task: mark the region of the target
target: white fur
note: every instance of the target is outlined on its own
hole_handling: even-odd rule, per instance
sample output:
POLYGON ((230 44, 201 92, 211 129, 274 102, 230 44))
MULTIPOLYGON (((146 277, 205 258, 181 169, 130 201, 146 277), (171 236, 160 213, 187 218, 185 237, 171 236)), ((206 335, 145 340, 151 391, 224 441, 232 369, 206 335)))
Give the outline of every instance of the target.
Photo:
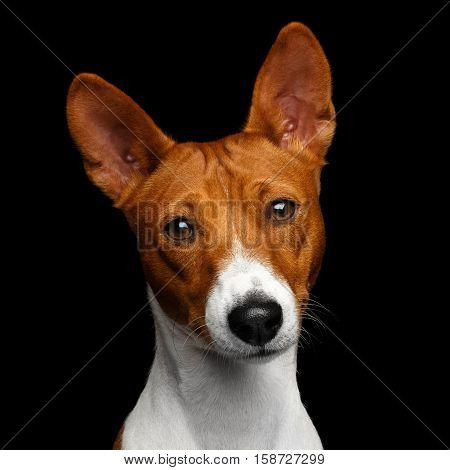
POLYGON ((269 267, 254 259, 249 258, 239 253, 233 257, 230 263, 220 274, 207 300, 205 318, 208 330, 215 343, 214 347, 222 353, 231 356, 243 356, 253 354, 258 351, 258 347, 246 343, 233 334, 228 325, 228 315, 231 309, 243 301, 246 296, 255 293, 261 293, 279 303, 282 308, 283 321, 280 329, 275 337, 265 345, 267 350, 276 351, 285 349, 289 346, 296 344, 298 337, 298 321, 296 299, 288 284, 273 273, 269 267))
POLYGON ((167 317, 148 288, 155 320, 157 345, 155 359, 146 385, 135 407, 126 420, 122 440, 122 449, 322 449, 321 441, 300 399, 296 378, 298 325, 295 298, 286 283, 277 277, 263 264, 237 255, 221 273, 208 298, 205 317, 213 342, 210 346, 194 332, 188 330, 167 317), (280 353, 265 362, 243 359, 253 348, 232 335, 226 323, 228 309, 254 288, 279 301, 283 311, 283 323, 275 338, 267 345, 280 353))

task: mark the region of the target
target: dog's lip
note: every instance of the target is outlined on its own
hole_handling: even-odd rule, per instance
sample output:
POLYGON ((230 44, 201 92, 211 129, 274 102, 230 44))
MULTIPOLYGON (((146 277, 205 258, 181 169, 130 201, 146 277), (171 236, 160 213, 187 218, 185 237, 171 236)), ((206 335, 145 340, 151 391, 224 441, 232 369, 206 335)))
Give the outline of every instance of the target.
POLYGON ((258 350, 249 354, 248 352, 244 353, 240 352, 236 352, 231 356, 238 360, 242 360, 261 359, 270 358, 277 355, 278 354, 283 352, 283 350, 281 349, 268 349, 262 348, 258 350))
POLYGON ((248 357, 251 358, 256 358, 260 357, 262 358, 272 356, 280 352, 280 350, 274 350, 262 349, 258 351, 249 355, 248 357))

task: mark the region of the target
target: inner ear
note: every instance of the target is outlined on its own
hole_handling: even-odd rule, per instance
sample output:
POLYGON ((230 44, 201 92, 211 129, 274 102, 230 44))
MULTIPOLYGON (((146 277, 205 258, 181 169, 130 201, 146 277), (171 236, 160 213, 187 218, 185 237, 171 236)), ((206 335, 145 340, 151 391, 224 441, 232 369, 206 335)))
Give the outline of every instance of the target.
MULTIPOLYGON (((95 141, 99 151, 107 155, 107 160, 105 161, 94 159, 94 165, 99 163, 105 169, 109 167, 122 175, 125 179, 129 178, 137 172, 143 176, 148 175, 158 162, 158 155, 154 155, 150 147, 134 132, 138 132, 133 124, 134 131, 129 128, 125 122, 108 107, 95 107, 95 109, 87 111, 87 115, 84 117, 90 124, 90 129, 86 131, 88 136, 95 141)), ((89 166, 91 159, 91 155, 86 155, 86 162, 89 166)))
POLYGON ((69 128, 73 138, 84 157, 85 168, 91 180, 115 201, 132 180, 149 174, 161 161, 174 142, 165 135, 145 112, 128 96, 98 76, 89 74, 81 74, 74 79, 69 91, 67 101, 67 112, 69 128))
POLYGON ((320 156, 324 155, 331 141, 335 128, 334 109, 331 99, 331 75, 329 65, 321 46, 311 31, 301 23, 292 23, 282 29, 270 51, 258 75, 255 85, 250 113, 246 131, 263 133, 278 145, 285 147, 289 147, 299 142, 320 156))
POLYGON ((279 96, 275 101, 278 105, 282 116, 282 135, 279 139, 281 147, 288 147, 292 136, 295 135, 301 142, 307 142, 314 137, 318 127, 318 123, 314 117, 315 111, 312 104, 293 95, 279 96))

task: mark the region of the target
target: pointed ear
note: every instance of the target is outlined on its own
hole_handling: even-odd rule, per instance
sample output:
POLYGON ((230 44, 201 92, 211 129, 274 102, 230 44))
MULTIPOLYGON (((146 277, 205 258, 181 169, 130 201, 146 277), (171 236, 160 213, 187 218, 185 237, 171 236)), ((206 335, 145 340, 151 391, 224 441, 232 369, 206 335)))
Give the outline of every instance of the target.
POLYGON ((319 42, 308 28, 300 23, 291 23, 282 29, 270 51, 258 75, 255 85, 249 118, 245 131, 250 132, 263 133, 279 146, 287 148, 297 145, 305 146, 320 158, 324 156, 333 137, 335 128, 335 113, 331 98, 331 76, 329 64, 319 42))
POLYGON ((84 157, 85 168, 90 179, 112 199, 116 200, 128 184, 136 178, 148 174, 153 170, 173 143, 154 123, 150 117, 130 98, 115 87, 96 75, 88 74, 81 74, 74 79, 69 90, 67 100, 67 115, 69 128, 72 136, 84 157))

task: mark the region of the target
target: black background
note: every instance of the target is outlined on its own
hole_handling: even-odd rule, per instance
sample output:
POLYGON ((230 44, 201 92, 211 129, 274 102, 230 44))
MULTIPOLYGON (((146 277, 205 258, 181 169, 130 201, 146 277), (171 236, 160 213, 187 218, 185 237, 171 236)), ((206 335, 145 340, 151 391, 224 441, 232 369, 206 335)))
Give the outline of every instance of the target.
MULTIPOLYGON (((328 248, 315 296, 333 312, 318 315, 445 443, 449 444, 448 329, 447 239, 443 229, 449 212, 444 203, 448 188, 449 78, 445 63, 448 59, 449 8, 440 14, 338 115, 338 129, 323 176, 322 204, 327 225, 328 248)), ((144 284, 134 240, 121 213, 86 179, 79 156, 67 133, 64 108, 72 73, 0 4, 2 220, 3 224, 2 265, 4 273, 1 322, 1 395, 0 445, 4 445, 95 354, 145 302, 144 284)), ((40 2, 8 2, 12 9, 73 72, 96 72, 124 90, 146 109, 162 128, 179 140, 209 140, 237 131, 245 120, 255 75, 279 29, 291 20, 303 21, 313 29, 328 55, 333 70, 335 106, 338 112, 429 19, 445 2, 340 3, 333 7, 317 1, 253 5, 248 12, 229 3, 184 7, 148 2, 40 2)), ((306 323, 313 337, 300 353, 299 381, 303 399, 326 448, 445 448, 439 440, 331 334, 306 323)), ((115 338, 6 448, 110 448, 122 421, 134 405, 146 379, 153 352, 153 326, 148 308, 115 338)))

